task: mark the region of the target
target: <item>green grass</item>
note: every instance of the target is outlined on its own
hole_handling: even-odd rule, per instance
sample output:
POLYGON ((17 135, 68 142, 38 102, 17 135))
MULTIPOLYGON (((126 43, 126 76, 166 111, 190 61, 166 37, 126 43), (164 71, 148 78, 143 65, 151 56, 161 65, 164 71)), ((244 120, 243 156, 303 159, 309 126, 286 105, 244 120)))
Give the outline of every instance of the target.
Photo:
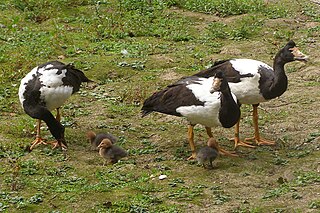
POLYGON ((301 187, 312 184, 318 184, 320 181, 320 175, 316 172, 306 172, 300 171, 295 174, 295 178, 291 181, 289 182, 288 183, 286 179, 285 182, 281 181, 280 185, 281 186, 274 189, 267 191, 267 192, 263 197, 263 199, 270 199, 279 197, 290 192, 293 192, 291 197, 294 199, 299 199, 303 198, 298 194, 294 192, 297 191, 296 187, 301 187))
MULTIPOLYGON (((0 212, 198 212, 202 211, 237 212, 283 212, 293 210, 296 202, 304 202, 296 210, 303 212, 309 209, 319 209, 319 202, 309 191, 319 185, 319 174, 314 163, 317 158, 319 133, 310 113, 307 120, 297 120, 297 111, 306 112, 301 107, 316 107, 317 97, 298 93, 304 87, 316 89, 319 84, 318 79, 305 80, 304 65, 291 65, 287 67, 289 78, 293 79, 285 96, 265 104, 259 110, 261 134, 265 137, 277 140, 277 147, 259 147, 254 150, 239 148, 240 158, 219 157, 216 169, 206 171, 194 161, 185 161, 191 153, 187 141, 187 124, 185 120, 155 113, 144 118, 139 117, 142 101, 153 93, 183 76, 190 75, 212 64, 215 60, 235 57, 254 58, 272 64, 272 57, 287 40, 294 39, 303 51, 318 58, 316 45, 319 38, 319 9, 309 2, 276 1, 244 0, 231 1, 227 0, 209 1, 179 0, 130 1, 62 0, 5 0, 0 3, 0 212), (21 78, 34 67, 48 60, 59 60, 68 63, 72 62, 96 83, 94 88, 87 84, 62 107, 63 119, 69 149, 67 153, 41 145, 29 154, 26 149, 35 136, 35 120, 26 115, 21 108, 17 95, 21 78), (85 136, 88 129, 100 132, 109 132, 117 136, 119 145, 127 149, 130 156, 113 165, 102 166, 103 160, 96 152, 92 151, 85 136), (297 171, 290 179, 284 175, 293 170, 297 171), (169 178, 159 181, 158 176, 165 173, 169 178), (302 104, 281 103, 292 99, 302 104), (293 203, 283 206, 284 199, 288 199, 293 203), (284 127, 280 125, 286 121, 291 122, 284 127), (285 181, 280 185, 279 176, 285 181)), ((252 135, 251 106, 242 106, 241 138, 252 135)), ((234 134, 232 129, 215 128, 214 134, 224 148, 231 150, 234 145, 227 139, 234 134)), ((195 137, 198 148, 204 145, 207 137, 202 127, 196 126, 195 137)), ((53 139, 44 124, 42 131, 44 138, 53 139)), ((313 60, 311 66, 319 67, 319 61, 313 60)))

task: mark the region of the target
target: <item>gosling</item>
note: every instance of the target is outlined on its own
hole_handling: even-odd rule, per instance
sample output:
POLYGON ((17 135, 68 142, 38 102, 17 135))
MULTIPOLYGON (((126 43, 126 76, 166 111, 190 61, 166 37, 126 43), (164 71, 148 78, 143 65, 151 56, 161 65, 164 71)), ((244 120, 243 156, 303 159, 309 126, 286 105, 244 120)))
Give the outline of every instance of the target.
POLYGON ((103 165, 104 165, 109 161, 113 164, 118 162, 119 160, 120 159, 127 156, 128 155, 126 151, 120 147, 116 145, 112 144, 111 140, 106 138, 105 139, 104 138, 98 146, 100 156, 104 158, 106 160, 103 165))
POLYGON ((212 162, 217 158, 219 154, 218 149, 219 151, 218 145, 215 139, 210 137, 207 143, 207 146, 203 147, 198 151, 197 155, 197 159, 198 163, 202 164, 204 168, 211 169, 213 169, 213 165, 212 162), (207 168, 206 166, 207 164, 207 168))
POLYGON ((90 143, 93 150, 98 150, 98 147, 102 140, 105 139, 109 139, 111 142, 113 144, 117 142, 117 138, 111 134, 107 133, 100 133, 96 134, 96 133, 92 131, 88 131, 87 134, 87 138, 88 138, 90 143))

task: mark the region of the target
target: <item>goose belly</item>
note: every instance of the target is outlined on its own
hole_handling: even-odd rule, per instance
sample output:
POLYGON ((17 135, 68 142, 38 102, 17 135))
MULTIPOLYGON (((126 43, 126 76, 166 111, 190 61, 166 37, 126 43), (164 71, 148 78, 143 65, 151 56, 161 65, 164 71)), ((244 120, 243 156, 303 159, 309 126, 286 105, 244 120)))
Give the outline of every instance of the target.
MULTIPOLYGON (((256 104, 267 101, 262 95, 260 92, 258 81, 259 80, 255 81, 255 79, 245 79, 240 82, 236 83, 229 83, 229 85, 233 94, 235 94, 238 100, 241 104, 256 104)), ((256 75, 254 78, 258 78, 256 75)))
POLYGON ((241 78, 241 81, 236 83, 228 82, 231 89, 232 93, 234 93, 241 104, 256 104, 267 101, 262 95, 260 90, 260 86, 259 81, 260 83, 261 76, 260 72, 271 73, 267 75, 273 75, 273 68, 268 65, 260 61, 255 60, 251 59, 235 59, 230 61, 233 68, 242 75, 251 74, 253 77, 247 77, 241 78))
POLYGON ((72 94, 73 89, 69 86, 65 86, 53 87, 52 88, 43 86, 40 90, 41 93, 40 98, 45 101, 46 106, 50 111, 60 107, 61 106, 65 103, 65 102, 72 94))
POLYGON ((182 106, 176 109, 176 111, 182 115, 184 117, 186 117, 191 124, 201 124, 207 127, 210 127, 221 126, 221 124, 218 117, 219 113, 220 106, 220 102, 214 104, 207 103, 203 106, 194 106, 196 105, 188 106, 182 106))

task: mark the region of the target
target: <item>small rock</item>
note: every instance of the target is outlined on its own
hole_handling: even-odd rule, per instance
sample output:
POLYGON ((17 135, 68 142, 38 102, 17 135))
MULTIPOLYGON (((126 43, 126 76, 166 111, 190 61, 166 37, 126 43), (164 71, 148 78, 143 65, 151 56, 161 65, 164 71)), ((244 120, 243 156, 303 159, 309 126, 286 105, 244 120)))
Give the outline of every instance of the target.
POLYGON ((160 175, 159 178, 159 180, 163 180, 167 178, 167 175, 160 175))
POLYGON ((63 55, 59 55, 58 58, 60 60, 64 60, 65 58, 65 56, 63 55))
POLYGON ((124 55, 128 55, 129 54, 127 50, 126 49, 122 49, 124 50, 121 50, 121 53, 124 55))

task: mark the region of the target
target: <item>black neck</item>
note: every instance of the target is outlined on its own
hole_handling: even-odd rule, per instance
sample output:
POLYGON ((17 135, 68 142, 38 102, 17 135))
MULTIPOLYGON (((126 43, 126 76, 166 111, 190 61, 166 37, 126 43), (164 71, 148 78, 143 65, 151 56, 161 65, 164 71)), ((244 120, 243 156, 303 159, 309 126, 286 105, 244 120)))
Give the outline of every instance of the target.
POLYGON ((277 57, 275 58, 273 67, 274 71, 274 78, 272 83, 270 87, 268 92, 265 94, 265 98, 268 99, 272 99, 278 97, 284 93, 286 91, 288 83, 287 78, 284 67, 286 63, 277 55, 277 57))
POLYGON ((44 121, 47 125, 51 133, 55 139, 61 142, 65 143, 64 134, 64 127, 60 122, 56 120, 50 111, 46 111, 40 119, 44 121))
POLYGON ((235 125, 239 119, 240 117, 240 111, 239 106, 235 101, 232 96, 229 88, 221 92, 220 100, 221 106, 221 107, 219 111, 219 120, 223 127, 228 128, 229 128, 235 125))

